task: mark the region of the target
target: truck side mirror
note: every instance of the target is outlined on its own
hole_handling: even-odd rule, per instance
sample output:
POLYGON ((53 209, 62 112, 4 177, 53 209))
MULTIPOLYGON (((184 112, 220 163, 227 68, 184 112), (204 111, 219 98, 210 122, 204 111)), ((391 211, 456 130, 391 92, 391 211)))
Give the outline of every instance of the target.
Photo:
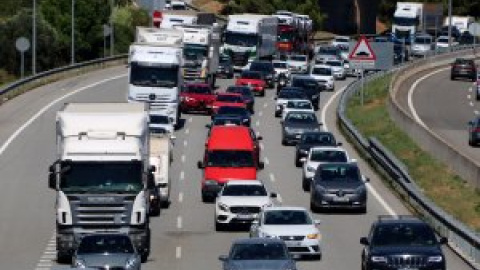
POLYGON ((48 178, 49 178, 48 180, 48 184, 50 189, 57 189, 57 187, 56 174, 54 172, 50 172, 48 178))
POLYGON ((147 170, 151 173, 157 172, 156 171, 156 166, 152 165, 148 167, 150 168, 147 170))

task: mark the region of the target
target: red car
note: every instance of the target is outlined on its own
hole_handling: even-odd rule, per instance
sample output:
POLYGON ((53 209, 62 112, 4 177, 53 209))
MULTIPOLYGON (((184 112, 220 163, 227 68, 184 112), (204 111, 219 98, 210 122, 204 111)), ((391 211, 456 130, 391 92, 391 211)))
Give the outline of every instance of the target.
POLYGON ((240 76, 236 81, 235 85, 240 86, 250 86, 252 90, 252 92, 261 96, 265 96, 265 94, 266 82, 261 72, 257 71, 243 71, 240 76))
POLYGON ((238 93, 220 93, 216 95, 216 98, 212 105, 212 110, 214 115, 215 114, 221 106, 241 107, 245 107, 246 109, 246 105, 244 99, 242 95, 238 93))
POLYGON ((216 98, 214 91, 209 84, 201 83, 196 83, 194 84, 186 84, 182 90, 180 97, 180 110, 183 112, 200 111, 204 112, 211 113, 212 109, 212 105, 216 98))

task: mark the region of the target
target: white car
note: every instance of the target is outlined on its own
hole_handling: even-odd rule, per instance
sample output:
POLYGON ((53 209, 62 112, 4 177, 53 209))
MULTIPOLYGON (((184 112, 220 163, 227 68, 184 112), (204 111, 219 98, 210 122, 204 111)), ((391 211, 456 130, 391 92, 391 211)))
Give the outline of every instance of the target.
POLYGON ((162 112, 154 111, 150 111, 149 116, 150 116, 149 127, 151 133, 160 134, 158 133, 163 133, 172 135, 174 131, 174 127, 173 120, 167 115, 162 112))
POLYGON ((346 75, 346 76, 357 77, 361 76, 362 74, 361 75, 362 70, 353 68, 350 67, 350 62, 348 60, 344 60, 344 67, 346 75))
MULTIPOLYGON (((448 36, 439 36, 436 41, 435 46, 437 50, 448 49, 449 47, 449 41, 448 36)), ((457 46, 459 43, 452 38, 451 41, 452 47, 455 46, 457 46)))
POLYGON ((333 162, 352 162, 355 160, 350 160, 347 151, 340 147, 331 147, 320 146, 316 147, 312 147, 309 151, 308 156, 300 159, 303 164, 302 183, 302 187, 306 192, 310 186, 312 180, 319 165, 321 164, 333 162))
POLYGON ((337 47, 341 46, 345 46, 348 47, 350 43, 350 37, 346 36, 335 36, 332 42, 332 45, 337 47))
POLYGON ((300 99, 294 99, 292 100, 288 100, 282 111, 282 119, 284 120, 286 115, 290 112, 293 111, 303 111, 310 112, 314 113, 314 109, 312 104, 310 100, 300 99))
POLYGON ((274 60, 272 62, 275 72, 275 80, 277 80, 280 73, 281 74, 285 74, 287 78, 290 78, 290 71, 288 67, 288 65, 286 61, 274 60))
POLYGON ((342 80, 346 79, 346 74, 343 60, 337 59, 328 59, 325 64, 329 66, 331 66, 333 73, 334 78, 338 80, 342 80))
POLYGON ((284 241, 290 253, 294 256, 311 256, 321 260, 321 235, 317 226, 320 224, 320 221, 314 220, 309 212, 305 208, 301 207, 276 206, 274 207, 264 208, 260 213, 258 219, 253 222, 250 231, 250 237, 271 238, 280 238, 284 241))
POLYGON ((273 206, 273 200, 271 200, 277 196, 275 193, 269 193, 261 181, 257 180, 232 180, 227 182, 218 194, 215 205, 215 230, 220 231, 228 225, 239 224, 249 224, 258 217, 258 213, 265 207, 269 207, 273 206))
POLYGON ((323 85, 325 85, 326 89, 330 91, 334 91, 334 80, 333 71, 331 66, 323 65, 316 65, 314 66, 313 66, 310 72, 310 76, 314 78, 317 82, 323 85))
POLYGON ((289 69, 291 73, 307 73, 308 71, 308 57, 305 55, 292 55, 288 58, 287 62, 289 69))
POLYGON ((283 88, 280 92, 277 97, 275 97, 276 102, 275 107, 275 117, 280 117, 284 108, 288 102, 290 100, 297 99, 301 99, 307 96, 302 92, 301 88, 299 88, 298 91, 283 91, 283 88))

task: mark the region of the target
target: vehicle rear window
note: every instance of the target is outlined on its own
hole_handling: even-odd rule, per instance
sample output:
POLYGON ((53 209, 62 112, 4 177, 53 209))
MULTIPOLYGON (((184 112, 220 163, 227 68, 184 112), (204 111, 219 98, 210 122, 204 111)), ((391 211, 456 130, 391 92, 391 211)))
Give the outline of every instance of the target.
POLYGON ((285 260, 290 257, 288 257, 287 252, 283 244, 277 243, 251 243, 247 244, 237 244, 232 247, 231 258, 233 260, 285 260))
POLYGON ((246 79, 262 79, 262 77, 261 73, 257 72, 245 71, 241 74, 241 78, 246 79))
POLYGON ((273 71, 273 65, 270 63, 264 63, 256 62, 252 62, 250 68, 251 71, 273 71))
POLYGON ((290 60, 295 61, 307 61, 307 57, 302 55, 297 55, 299 56, 292 56, 291 55, 290 60))
POLYGON ((226 102, 239 103, 243 103, 243 100, 241 96, 233 95, 218 95, 216 99, 217 101, 226 102))
POLYGON ((245 108, 241 107, 223 106, 221 107, 220 107, 217 113, 218 114, 235 114, 242 115, 246 113, 247 111, 245 108))
POLYGON ((317 162, 346 162, 348 161, 345 152, 341 151, 321 150, 313 150, 311 156, 310 160, 317 162))
POLYGON ((372 239, 372 245, 379 246, 433 246, 438 244, 432 229, 424 224, 407 224, 404 223, 400 224, 386 224, 378 225, 375 230, 372 239))

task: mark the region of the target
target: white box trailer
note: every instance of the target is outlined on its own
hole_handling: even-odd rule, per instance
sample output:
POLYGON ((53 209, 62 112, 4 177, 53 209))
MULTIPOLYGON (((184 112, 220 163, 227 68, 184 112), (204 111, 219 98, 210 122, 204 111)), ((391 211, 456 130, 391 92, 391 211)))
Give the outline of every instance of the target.
POLYGON ((174 25, 183 24, 197 24, 197 12, 192 10, 171 10, 167 11, 163 11, 162 14, 162 21, 160 25, 160 28, 173 28, 174 25))

